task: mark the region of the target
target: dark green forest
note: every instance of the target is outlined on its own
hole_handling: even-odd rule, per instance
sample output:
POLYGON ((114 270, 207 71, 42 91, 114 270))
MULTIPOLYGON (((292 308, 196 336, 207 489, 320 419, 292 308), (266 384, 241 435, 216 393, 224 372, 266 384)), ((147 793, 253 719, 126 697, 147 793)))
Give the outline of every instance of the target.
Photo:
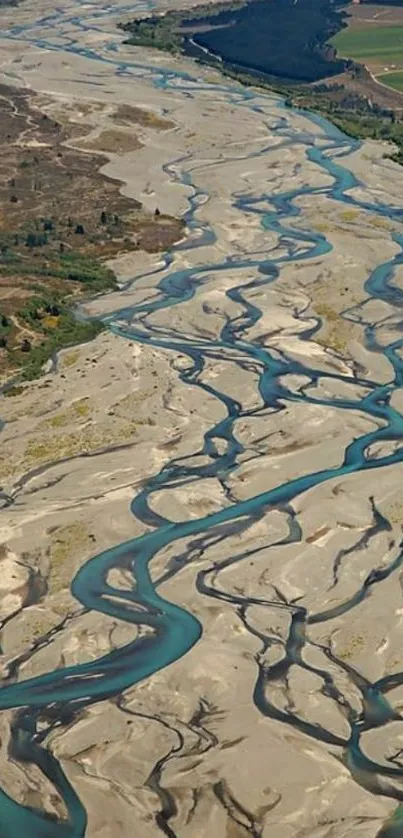
POLYGON ((128 43, 155 47, 172 51, 182 51, 201 60, 207 60, 203 47, 222 59, 226 67, 249 70, 267 78, 274 77, 291 81, 310 82, 342 72, 346 62, 334 58, 333 51, 325 42, 344 26, 344 14, 340 0, 282 0, 251 0, 251 2, 239 2, 217 6, 210 10, 205 6, 197 6, 189 12, 170 12, 166 14, 133 21, 120 27, 130 34, 128 43))

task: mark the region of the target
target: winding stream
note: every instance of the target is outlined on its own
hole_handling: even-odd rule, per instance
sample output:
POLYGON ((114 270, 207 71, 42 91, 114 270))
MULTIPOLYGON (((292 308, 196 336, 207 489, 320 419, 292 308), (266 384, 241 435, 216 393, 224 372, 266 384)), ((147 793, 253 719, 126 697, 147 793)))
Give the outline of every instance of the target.
MULTIPOLYGON (((403 337, 384 347, 378 346, 374 324, 365 321, 365 310, 344 313, 345 317, 360 323, 366 348, 386 355, 394 374, 387 385, 361 377, 358 369, 353 376, 319 370, 248 339, 248 332, 263 314, 248 298, 248 291, 280 280, 282 266, 322 256, 332 249, 324 234, 294 227, 290 221, 299 216, 298 198, 315 194, 327 195, 344 206, 360 208, 389 219, 403 221, 403 210, 378 203, 366 203, 348 193, 359 183, 342 161, 358 144, 315 115, 310 117, 314 128, 323 130, 323 142, 315 146, 310 136, 296 133, 287 119, 287 110, 279 100, 276 130, 284 143, 303 144, 307 158, 331 178, 331 185, 314 188, 307 186, 279 194, 233 195, 234 206, 246 214, 258 214, 263 228, 276 234, 283 253, 277 258, 269 253, 239 258, 229 253, 220 263, 184 270, 175 269, 175 251, 215 242, 215 231, 197 221, 197 209, 204 196, 195 185, 186 216, 191 238, 165 256, 163 279, 156 272, 153 299, 112 313, 105 319, 114 333, 130 340, 170 350, 188 358, 188 365, 178 373, 181 381, 213 396, 224 408, 226 416, 209 429, 194 455, 169 461, 138 493, 131 503, 132 515, 152 530, 95 556, 78 571, 71 585, 73 595, 85 607, 148 629, 146 634, 96 660, 51 671, 46 674, 17 683, 6 683, 0 691, 0 709, 19 708, 12 727, 11 754, 15 759, 36 764, 62 796, 70 818, 59 823, 40 812, 16 803, 4 791, 0 793, 0 834, 5 837, 25 835, 35 838, 81 838, 86 832, 86 811, 56 759, 42 745, 52 728, 94 702, 120 697, 123 691, 185 655, 199 640, 203 627, 193 615, 159 595, 159 586, 191 563, 192 559, 235 532, 241 532, 275 507, 287 515, 288 535, 274 546, 301 541, 301 531, 292 504, 299 495, 334 478, 393 465, 403 461, 403 415, 389 403, 392 395, 403 383, 403 337), (336 407, 340 412, 355 410, 379 420, 377 428, 353 440, 346 448, 340 465, 300 476, 239 503, 231 494, 228 481, 245 449, 237 438, 236 424, 240 419, 267 416, 268 429, 273 412, 281 411, 288 402, 336 407), (225 293, 241 313, 227 320, 215 340, 178 334, 174 329, 154 326, 150 317, 156 310, 177 307, 197 294, 199 284, 208 274, 248 268, 254 279, 232 287, 225 293), (219 480, 230 504, 216 513, 175 523, 152 510, 152 495, 212 477, 219 480), (257 373, 260 407, 247 410, 237 400, 202 380, 206 361, 223 356, 229 364, 257 373), (188 541, 159 579, 152 581, 149 564, 162 549, 180 540, 188 541), (331 378, 352 389, 352 398, 327 398, 314 395, 317 385, 331 378), (108 572, 115 567, 132 572, 133 590, 122 590, 107 582, 108 572), (376 443, 396 443, 387 453, 374 457, 370 450, 376 443), (289 375, 304 376, 304 386, 294 390, 286 381, 289 375), (354 395, 361 384, 365 395, 354 395)), ((336 607, 311 613, 296 603, 235 595, 220 586, 220 570, 249 558, 254 551, 246 550, 195 574, 195 584, 202 595, 231 603, 246 629, 257 637, 260 647, 253 700, 260 713, 337 749, 355 780, 372 792, 386 795, 398 801, 394 816, 377 834, 383 838, 403 837, 403 769, 398 763, 377 764, 364 754, 360 742, 362 733, 401 718, 388 701, 388 692, 403 681, 403 671, 370 683, 328 647, 320 647, 329 661, 340 667, 362 695, 361 712, 353 708, 327 670, 305 663, 304 648, 313 642, 309 636, 309 627, 350 611, 403 564, 403 543, 388 564, 370 571, 351 597, 336 607), (270 685, 274 680, 286 682, 290 666, 297 666, 320 677, 323 693, 343 710, 351 733, 344 739, 317 723, 307 722, 290 709, 280 710, 271 699, 270 685), (256 603, 285 610, 292 618, 282 660, 274 665, 267 662, 267 651, 279 639, 256 631, 249 619, 248 607, 256 603)), ((72 41, 62 49, 115 64, 117 74, 142 73, 159 87, 190 95, 203 89, 203 80, 138 64, 122 64, 111 48, 107 58, 72 41)), ((400 253, 375 269, 364 285, 367 295, 402 307, 403 294, 393 283, 395 267, 403 263, 403 236, 394 235, 400 253)), ((254 92, 225 82, 215 88, 245 114, 257 107, 254 92)), ((162 763, 156 767, 155 787, 162 803, 155 820, 163 834, 176 837, 169 822, 173 812, 159 785, 162 763)), ((44 38, 36 39, 27 25, 3 36, 24 39, 41 47, 60 49, 44 38)), ((167 176, 193 186, 188 167, 179 175, 182 160, 165 166, 167 176)), ((362 540, 391 527, 374 505, 374 523, 362 540)), ((315 326, 308 325, 303 335, 309 341, 321 327, 319 317, 315 326)), ((344 557, 350 551, 341 551, 334 563, 334 581, 344 557)), ((259 826, 251 821, 248 830, 251 836, 260 836, 259 826)), ((74 18, 77 26, 85 28, 85 18, 74 18)))

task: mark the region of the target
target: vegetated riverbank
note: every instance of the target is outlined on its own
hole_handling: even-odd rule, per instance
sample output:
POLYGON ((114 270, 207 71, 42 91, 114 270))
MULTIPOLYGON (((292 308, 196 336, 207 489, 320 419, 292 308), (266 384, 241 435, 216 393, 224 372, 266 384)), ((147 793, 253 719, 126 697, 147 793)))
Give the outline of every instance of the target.
MULTIPOLYGON (((349 85, 336 81, 332 83, 324 83, 311 86, 303 86, 299 85, 289 86, 276 84, 270 88, 285 96, 285 102, 287 106, 312 111, 324 116, 346 134, 356 139, 372 139, 390 143, 397 147, 395 151, 391 150, 386 156, 403 166, 403 121, 398 117, 394 108, 381 106, 349 85)), ((252 83, 252 79, 243 78, 243 83, 252 83)), ((359 67, 356 73, 360 73, 359 67)))
POLYGON ((315 111, 325 116, 346 134, 357 139, 372 139, 392 143, 397 149, 387 154, 388 157, 403 166, 403 122, 397 118, 396 113, 393 109, 381 107, 375 103, 369 103, 365 96, 350 91, 342 85, 335 85, 322 84, 310 89, 293 89, 288 92, 286 104, 315 111))
POLYGON ((345 12, 332 5, 322 7, 321 18, 317 17, 315 4, 296 4, 291 7, 275 4, 265 4, 258 0, 212 6, 197 6, 186 12, 174 12, 123 23, 118 26, 130 35, 127 44, 153 47, 163 50, 190 55, 200 63, 212 66, 245 85, 261 86, 285 96, 287 104, 315 111, 325 116, 346 133, 355 138, 387 141, 396 145, 396 151, 387 156, 403 165, 403 133, 402 110, 398 106, 398 94, 382 90, 370 76, 366 68, 352 61, 336 60, 334 50, 327 42, 330 37, 345 26, 345 12), (263 50, 268 57, 263 64, 258 57, 263 50), (275 12, 276 16, 275 27, 268 26, 275 12), (232 35, 241 24, 242 35, 232 35), (242 24, 236 23, 242 14, 242 24), (328 79, 337 72, 336 78, 328 79), (306 16, 307 8, 312 14, 306 16), (253 56, 250 46, 253 42, 253 56))
POLYGON ((133 123, 145 125, 153 130, 163 130, 174 125, 167 121, 148 118, 144 110, 117 107, 112 114, 112 127, 91 140, 86 139, 90 127, 79 125, 65 111, 57 119, 49 103, 23 90, 0 86, 0 297, 0 376, 3 382, 17 374, 24 379, 32 379, 41 374, 45 362, 59 349, 91 339, 102 330, 102 323, 93 320, 77 321, 71 310, 78 299, 113 290, 117 287, 115 275, 104 263, 118 254, 140 250, 152 252, 168 249, 183 233, 183 221, 164 215, 157 206, 154 213, 145 211, 140 202, 123 196, 120 191, 121 184, 99 174, 106 157, 92 151, 118 151, 129 144, 133 151, 143 146, 133 133, 133 123))

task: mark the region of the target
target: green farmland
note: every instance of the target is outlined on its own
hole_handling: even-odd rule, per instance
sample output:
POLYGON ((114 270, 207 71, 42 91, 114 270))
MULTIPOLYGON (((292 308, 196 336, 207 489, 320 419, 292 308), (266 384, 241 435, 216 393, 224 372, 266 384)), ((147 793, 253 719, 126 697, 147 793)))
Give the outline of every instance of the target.
POLYGON ((340 56, 350 58, 367 65, 373 70, 380 70, 391 65, 403 68, 403 26, 386 26, 369 25, 360 27, 354 26, 343 30, 334 37, 332 41, 340 56))
POLYGON ((403 71, 391 72, 381 74, 377 77, 379 81, 394 89, 398 91, 403 92, 403 71))

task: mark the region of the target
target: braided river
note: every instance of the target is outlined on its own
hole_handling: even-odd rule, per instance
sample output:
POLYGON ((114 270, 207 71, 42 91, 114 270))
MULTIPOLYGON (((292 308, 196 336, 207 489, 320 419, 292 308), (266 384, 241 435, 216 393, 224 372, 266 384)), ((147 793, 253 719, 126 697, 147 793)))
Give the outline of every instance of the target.
MULTIPOLYGON (((368 483, 376 478, 376 470, 403 462, 403 414, 390 404, 394 392, 403 386, 403 336, 385 346, 378 343, 374 324, 361 313, 345 311, 343 317, 359 324, 366 349, 384 355, 393 371, 387 384, 362 376, 358 366, 352 376, 311 366, 247 338, 249 330, 262 318, 262 310, 247 297, 251 290, 280 281, 283 267, 322 257, 332 251, 324 233, 291 223, 301 215, 298 199, 324 194, 344 208, 367 211, 380 218, 402 223, 403 209, 356 197, 360 183, 342 161, 360 145, 316 115, 303 114, 323 134, 320 146, 291 126, 288 109, 278 98, 223 81, 217 87, 244 120, 265 96, 278 109, 275 130, 282 143, 303 145, 307 161, 321 170, 331 181, 329 185, 315 187, 307 185, 281 193, 233 194, 233 205, 246 216, 257 216, 262 229, 277 237, 282 252, 277 256, 270 253, 226 254, 217 263, 180 270, 175 267, 175 253, 216 242, 215 229, 198 221, 197 208, 209 197, 197 188, 180 158, 165 165, 165 176, 192 189, 185 218, 190 236, 165 255, 162 267, 154 272, 153 295, 140 304, 108 313, 104 318, 111 331, 125 340, 171 351, 188 359, 178 372, 181 381, 218 400, 226 415, 206 431, 201 448, 187 457, 172 459, 140 489, 131 503, 131 513, 148 531, 95 556, 80 568, 71 585, 72 594, 84 607, 147 629, 139 637, 93 661, 58 669, 0 688, 0 709, 16 709, 11 734, 11 756, 18 761, 36 764, 63 799, 69 818, 60 821, 15 801, 4 791, 0 793, 0 835, 36 838, 80 838, 86 834, 86 809, 53 754, 42 744, 52 725, 66 721, 91 704, 116 696, 187 654, 199 640, 204 628, 190 611, 163 598, 158 591, 161 583, 191 563, 195 544, 201 552, 263 517, 273 508, 287 513, 288 535, 275 545, 301 541, 301 529, 292 504, 301 494, 332 479, 368 471, 368 483), (287 480, 244 501, 233 497, 227 483, 245 449, 235 433, 238 420, 266 417, 266 424, 290 402, 337 408, 341 418, 351 410, 379 419, 376 429, 355 438, 346 446, 341 464, 287 480), (253 278, 226 289, 227 298, 237 306, 237 316, 227 318, 216 339, 205 339, 153 324, 149 317, 157 311, 173 309, 193 298, 210 275, 247 269, 253 278), (229 504, 217 512, 175 523, 153 510, 152 495, 213 477, 219 480, 229 504), (202 380, 206 362, 221 356, 236 369, 251 370, 257 377, 260 407, 244 408, 239 401, 202 380), (158 552, 188 538, 192 542, 159 580, 152 579, 150 567, 158 552), (328 380, 343 382, 344 397, 326 398, 312 392, 328 380), (133 588, 123 590, 107 581, 112 568, 132 573, 133 588), (287 383, 289 376, 302 376, 305 384, 298 389, 287 383), (389 444, 388 453, 370 454, 376 444, 389 444), (49 725, 38 724, 48 714, 49 725), (357 387, 366 391, 357 398, 357 387)), ((256 681, 251 699, 261 714, 336 749, 356 782, 377 793, 382 779, 382 793, 396 801, 395 814, 377 834, 383 838, 403 837, 403 769, 397 763, 379 764, 366 756, 360 744, 363 733, 401 718, 388 699, 388 692, 403 682, 403 671, 370 682, 346 662, 337 661, 362 696, 360 711, 353 707, 328 670, 306 663, 303 649, 310 644, 310 626, 350 612, 403 565, 403 541, 390 563, 372 569, 350 597, 337 606, 312 613, 296 603, 235 594, 216 584, 221 566, 195 572, 194 584, 201 595, 232 604, 247 631, 254 633, 261 649, 256 656, 256 681), (280 710, 271 699, 270 683, 286 678, 291 666, 298 666, 321 679, 323 695, 339 706, 348 721, 349 737, 341 737, 320 723, 302 719, 291 707, 280 710), (252 627, 247 610, 253 603, 286 611, 291 621, 282 661, 268 665, 265 654, 275 640, 252 627)), ((134 62, 120 62, 118 50, 100 53, 71 40, 61 50, 112 64, 117 74, 143 76, 160 89, 191 97, 203 90, 204 81, 196 76, 134 62)), ((403 293, 393 282, 396 268, 403 263, 403 236, 391 233, 399 253, 374 269, 364 285, 367 296, 402 309, 403 293)), ((40 38, 25 25, 1 34, 1 38, 24 40, 42 49, 58 49, 46 35, 46 26, 57 27, 58 11, 34 24, 42 29, 40 38)), ((222 568, 242 563, 253 551, 244 549, 222 563, 222 568)), ((311 341, 322 325, 319 316, 307 326, 301 337, 311 341)), ((376 510, 372 534, 390 526, 384 516, 376 510)), ((165 815, 160 829, 168 836, 176 836, 165 815)), ((336 660, 331 647, 321 647, 329 662, 336 660)), ((86 26, 85 14, 74 21, 78 28, 86 26)), ((253 837, 261 834, 252 822, 249 831, 253 837)))

